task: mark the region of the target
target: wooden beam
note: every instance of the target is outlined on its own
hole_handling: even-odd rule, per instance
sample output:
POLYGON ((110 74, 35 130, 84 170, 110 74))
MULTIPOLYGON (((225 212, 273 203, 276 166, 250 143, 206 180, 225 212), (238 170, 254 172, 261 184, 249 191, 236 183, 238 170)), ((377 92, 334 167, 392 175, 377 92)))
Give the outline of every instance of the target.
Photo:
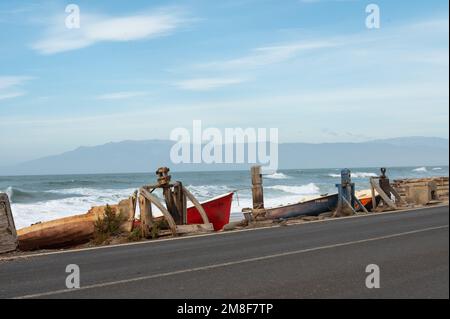
POLYGON ((374 179, 371 179, 371 183, 372 187, 376 190, 383 200, 389 207, 393 209, 397 209, 397 207, 395 204, 381 188, 378 183, 376 183, 374 179))
POLYGON ((372 184, 372 180, 375 178, 371 177, 370 180, 371 189, 372 201, 372 211, 375 211, 377 209, 377 205, 376 198, 375 189, 372 184))
POLYGON ((161 211, 168 223, 173 235, 176 236, 177 234, 177 226, 174 220, 169 212, 160 202, 157 197, 153 195, 149 192, 146 190, 141 188, 140 192, 142 196, 143 196, 153 204, 161 211))
POLYGON ((150 235, 150 228, 152 225, 152 217, 151 204, 145 197, 140 194, 138 198, 139 198, 140 219, 141 221, 141 232, 143 237, 146 238, 150 235))
POLYGON ((369 213, 369 212, 366 208, 361 202, 358 198, 355 197, 354 199, 359 206, 365 213, 369 213))
POLYGON ((201 204, 200 203, 195 197, 186 187, 182 186, 183 191, 188 199, 192 202, 197 209, 201 216, 204 224, 210 224, 209 219, 201 204))
POLYGON ((209 223, 210 224, 202 224, 182 225, 177 225, 177 233, 180 234, 190 233, 207 232, 213 232, 214 230, 213 224, 209 223))
POLYGON ((261 171, 261 166, 252 166, 251 169, 252 191, 253 209, 256 210, 263 210, 264 208, 263 184, 263 181, 261 171))

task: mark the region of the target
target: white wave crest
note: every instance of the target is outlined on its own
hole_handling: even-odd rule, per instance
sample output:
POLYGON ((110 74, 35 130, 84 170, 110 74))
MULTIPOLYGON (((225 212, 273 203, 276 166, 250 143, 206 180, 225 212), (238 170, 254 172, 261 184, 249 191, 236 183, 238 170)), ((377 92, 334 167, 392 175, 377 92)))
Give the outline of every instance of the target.
POLYGON ((316 185, 314 183, 310 183, 306 185, 296 186, 278 185, 266 187, 269 189, 279 190, 288 193, 300 195, 313 195, 320 194, 320 188, 316 185))
POLYGON ((234 191, 235 190, 225 185, 201 185, 197 186, 189 185, 187 187, 193 194, 201 200, 209 199, 209 198, 213 197, 226 193, 234 191))
POLYGON ((436 167, 434 168, 431 169, 435 171, 437 170, 441 170, 444 168, 438 167, 436 167))
POLYGON ((264 175, 264 178, 275 179, 289 179, 290 177, 282 173, 279 173, 278 172, 268 175, 264 175))
POLYGON ((411 171, 418 172, 426 172, 428 171, 426 167, 420 167, 415 169, 414 169, 411 171))
MULTIPOLYGON (((375 173, 371 172, 352 172, 351 175, 352 178, 362 178, 375 177, 379 176, 375 173)), ((332 173, 330 174, 327 175, 334 178, 340 178, 341 176, 341 174, 337 174, 332 173)))

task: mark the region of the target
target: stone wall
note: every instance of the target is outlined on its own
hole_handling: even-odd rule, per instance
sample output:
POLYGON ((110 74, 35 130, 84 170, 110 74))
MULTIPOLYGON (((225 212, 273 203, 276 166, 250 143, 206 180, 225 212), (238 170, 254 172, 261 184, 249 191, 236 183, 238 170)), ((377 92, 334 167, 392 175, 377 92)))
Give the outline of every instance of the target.
POLYGON ((404 179, 394 180, 393 186, 403 199, 407 201, 412 191, 420 192, 425 192, 428 188, 432 189, 434 194, 435 200, 444 201, 449 201, 449 177, 432 177, 430 178, 426 178, 404 179))

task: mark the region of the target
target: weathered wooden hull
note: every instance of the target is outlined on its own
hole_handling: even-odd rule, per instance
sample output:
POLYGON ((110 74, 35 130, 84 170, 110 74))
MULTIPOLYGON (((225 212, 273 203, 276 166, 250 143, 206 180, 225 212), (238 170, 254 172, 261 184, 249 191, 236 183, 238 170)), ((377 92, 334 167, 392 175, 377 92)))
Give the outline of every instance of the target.
POLYGON ((285 219, 297 217, 302 216, 316 216, 322 213, 328 212, 334 210, 337 206, 338 201, 338 197, 337 193, 332 195, 325 196, 315 199, 309 200, 307 201, 289 205, 266 209, 266 217, 270 219, 285 219))
MULTIPOLYGON (((94 234, 94 225, 97 220, 103 218, 104 206, 94 207, 86 214, 72 216, 51 221, 40 223, 24 228, 17 230, 19 249, 24 251, 42 249, 54 249, 73 246, 85 243, 92 239, 94 234)), ((123 230, 131 231, 134 215, 130 200, 125 200, 116 205, 110 205, 113 210, 122 214, 126 219, 122 225, 123 230)))
POLYGON ((95 219, 86 214, 84 215, 79 215, 48 222, 33 225, 29 227, 18 230, 19 249, 24 251, 40 249, 54 249, 72 246, 88 242, 92 237, 94 233, 94 225, 95 219))
MULTIPOLYGON (((229 223, 232 203, 233 193, 229 193, 223 195, 201 203, 201 204, 207 215, 210 223, 212 223, 215 231, 221 230, 225 225, 229 223)), ((203 221, 197 209, 193 206, 187 208, 187 224, 202 224, 203 221)))
MULTIPOLYGON (((316 216, 328 212, 335 210, 338 204, 338 197, 337 193, 332 195, 328 195, 302 202, 289 205, 266 209, 267 214, 265 215, 270 219, 284 219, 302 216, 316 216)), ((370 209, 372 205, 372 199, 366 191, 360 191, 357 196, 363 206, 370 209)))

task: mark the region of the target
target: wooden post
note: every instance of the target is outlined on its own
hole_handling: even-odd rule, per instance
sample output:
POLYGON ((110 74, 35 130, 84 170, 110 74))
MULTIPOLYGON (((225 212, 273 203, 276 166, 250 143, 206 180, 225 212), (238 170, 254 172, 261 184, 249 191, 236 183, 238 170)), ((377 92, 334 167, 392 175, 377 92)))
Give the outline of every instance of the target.
POLYGON ((374 179, 372 176, 370 179, 371 190, 372 198, 372 210, 373 212, 376 211, 377 207, 376 197, 375 190, 372 184, 374 179))
POLYGON ((147 238, 150 234, 150 227, 151 229, 153 223, 152 212, 151 202, 147 200, 144 196, 140 195, 139 196, 139 202, 140 214, 142 237, 147 238))
POLYGON ((252 188, 253 209, 264 209, 264 205, 263 186, 262 187, 263 181, 261 171, 261 166, 254 166, 251 168, 252 188))
POLYGON ((3 253, 15 250, 17 249, 18 242, 17 241, 17 235, 13 218, 10 206, 10 203, 7 195, 3 193, 0 193, 0 253, 3 253))
POLYGON ((182 226, 187 224, 187 202, 186 195, 183 190, 183 187, 181 182, 177 182, 174 186, 173 196, 175 205, 180 215, 181 222, 182 226))

